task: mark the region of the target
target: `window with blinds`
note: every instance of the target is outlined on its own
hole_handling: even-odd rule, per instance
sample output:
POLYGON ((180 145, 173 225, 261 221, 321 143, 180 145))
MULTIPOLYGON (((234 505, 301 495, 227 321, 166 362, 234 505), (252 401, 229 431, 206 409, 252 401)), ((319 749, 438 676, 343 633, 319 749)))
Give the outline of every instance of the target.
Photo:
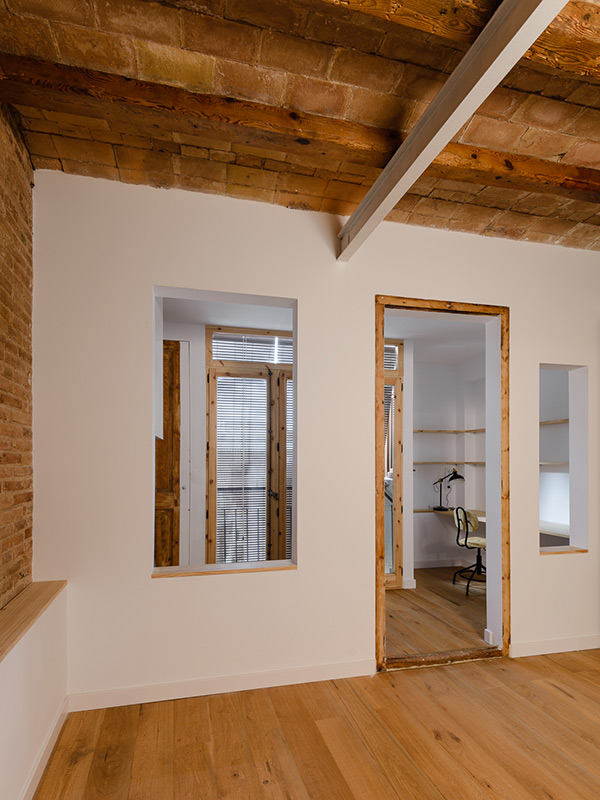
POLYGON ((293 339, 269 333, 214 330, 206 331, 209 350, 208 379, 208 505, 206 562, 220 564, 291 559, 293 522, 294 390, 292 377, 293 339))
POLYGON ((395 404, 395 386, 391 385, 384 385, 384 431, 385 453, 385 470, 386 474, 393 469, 394 418, 395 404))
POLYGON ((396 370, 398 367, 398 345, 386 344, 384 346, 384 370, 396 370))
POLYGON ((216 563, 229 563, 243 561, 260 561, 266 559, 267 472, 267 381, 262 379, 220 376, 217 380, 217 437, 216 448, 217 476, 216 499, 216 563))
POLYGON ((214 331, 212 335, 212 359, 220 360, 280 364, 293 364, 293 339, 276 335, 268 335, 222 332, 214 331))

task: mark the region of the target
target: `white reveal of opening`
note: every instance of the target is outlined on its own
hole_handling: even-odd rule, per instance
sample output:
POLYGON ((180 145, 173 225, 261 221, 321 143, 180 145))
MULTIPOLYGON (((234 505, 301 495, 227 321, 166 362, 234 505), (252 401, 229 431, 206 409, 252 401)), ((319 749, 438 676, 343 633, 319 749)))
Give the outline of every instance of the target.
POLYGON ((540 546, 542 550, 561 548, 587 548, 588 538, 588 372, 585 366, 540 364, 539 380, 539 496, 540 546))

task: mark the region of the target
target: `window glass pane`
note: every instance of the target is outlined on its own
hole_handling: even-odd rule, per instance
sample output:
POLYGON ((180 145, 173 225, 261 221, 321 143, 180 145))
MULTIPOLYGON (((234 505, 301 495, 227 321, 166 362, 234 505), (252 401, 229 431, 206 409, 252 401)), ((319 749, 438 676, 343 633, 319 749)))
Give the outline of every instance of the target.
POLYGON ((231 360, 249 362, 255 362, 279 364, 293 364, 293 342, 292 338, 272 336, 254 335, 238 333, 214 332, 212 339, 212 352, 214 360, 231 360))
POLYGON ((384 493, 385 515, 385 574, 393 574, 395 570, 394 525, 394 431, 395 387, 390 385, 384 385, 384 392, 385 465, 384 493))
POLYGON ((293 491, 293 458, 294 454, 293 421, 293 381, 290 379, 286 381, 286 559, 292 559, 292 537, 293 491))
POLYGON ((570 519, 570 502, 569 405, 569 369, 552 368, 546 369, 540 368, 540 380, 539 491, 540 546, 569 545, 570 519))
POLYGON ((398 345, 384 345, 384 369, 389 370, 393 370, 397 369, 398 365, 398 345))
POLYGON ((216 563, 259 561, 266 560, 267 450, 267 381, 259 378, 217 377, 217 478, 216 501, 216 563))

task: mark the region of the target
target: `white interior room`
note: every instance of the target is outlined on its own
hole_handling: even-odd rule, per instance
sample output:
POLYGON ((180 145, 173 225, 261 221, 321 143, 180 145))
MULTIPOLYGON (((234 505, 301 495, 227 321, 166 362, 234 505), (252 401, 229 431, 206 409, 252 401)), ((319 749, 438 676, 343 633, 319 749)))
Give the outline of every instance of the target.
MULTIPOLYGON (((66 711, 372 673, 375 669, 375 296, 379 294, 499 305, 510 307, 510 562, 511 656, 519 656, 600 646, 600 583, 598 579, 598 497, 589 493, 589 539, 585 550, 546 556, 539 548, 539 364, 586 365, 590 410, 600 407, 599 365, 598 255, 594 252, 385 223, 348 265, 336 261, 332 242, 341 222, 334 217, 217 196, 123 184, 42 170, 36 173, 34 245, 34 449, 35 581, 68 579, 68 589, 0 664, 0 686, 22 708, 18 728, 1 725, 3 770, 10 764, 15 786, 28 785, 66 711), (153 286, 291 299, 297 302, 297 551, 293 570, 153 578, 153 286), (56 655, 40 675, 30 654, 51 637, 56 655)), ((415 342, 414 384, 431 399, 413 410, 414 427, 439 425, 480 426, 481 334, 476 348, 456 363, 440 349, 430 363, 415 342)), ((450 558, 441 529, 415 513, 414 564, 450 558)), ((588 430, 587 483, 595 486, 600 476, 598 417, 591 413, 588 430)), ((432 481, 444 474, 437 470, 415 474, 415 506, 433 504, 432 481)), ((473 460, 481 459, 478 440, 435 444, 414 439, 423 460, 437 448, 470 447, 473 460)), ((476 466, 464 483, 465 503, 478 503, 481 489, 476 466)), ((460 454, 444 450, 440 457, 451 461, 460 454)))

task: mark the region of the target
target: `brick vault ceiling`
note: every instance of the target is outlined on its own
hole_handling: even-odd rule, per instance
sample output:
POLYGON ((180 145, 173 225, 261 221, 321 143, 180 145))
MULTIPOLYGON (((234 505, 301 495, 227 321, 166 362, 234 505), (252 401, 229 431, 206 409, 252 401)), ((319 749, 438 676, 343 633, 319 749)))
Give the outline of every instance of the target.
MULTIPOLYGON (((0 98, 17 113, 35 167, 138 183, 210 192, 344 215, 352 212, 500 3, 489 0, 302 0, 169 0, 161 3, 137 0, 0 0, 0 98)), ((570 3, 391 212, 388 219, 412 224, 600 250, 600 1, 570 3)))

